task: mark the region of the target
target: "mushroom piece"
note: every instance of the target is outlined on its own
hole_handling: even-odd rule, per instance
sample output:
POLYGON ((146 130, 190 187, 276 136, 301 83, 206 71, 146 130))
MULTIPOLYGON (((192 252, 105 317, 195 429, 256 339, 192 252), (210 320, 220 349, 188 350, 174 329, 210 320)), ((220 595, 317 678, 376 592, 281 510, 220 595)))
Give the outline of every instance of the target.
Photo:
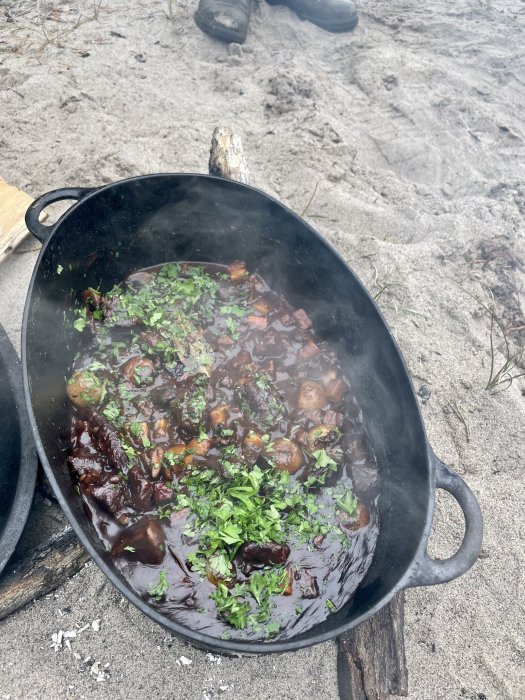
POLYGON ((298 394, 297 405, 300 410, 310 410, 323 408, 327 401, 326 392, 321 383, 311 380, 302 381, 298 394))
POLYGON ((174 474, 179 475, 184 471, 184 459, 187 455, 187 445, 180 443, 164 451, 164 463, 167 463, 174 474))
POLYGON ((272 443, 272 451, 270 455, 277 469, 281 471, 286 471, 292 474, 296 473, 302 466, 304 462, 303 454, 298 444, 294 441, 285 438, 281 438, 272 443))
POLYGON ((332 425, 323 424, 319 424, 310 429, 303 438, 305 444, 308 450, 312 452, 335 444, 338 440, 341 434, 339 430, 332 425))
POLYGON ((355 532, 367 526, 370 521, 370 513, 367 507, 363 503, 358 503, 356 514, 351 515, 344 511, 340 511, 337 516, 341 524, 341 526, 348 530, 355 532))
POLYGON ((160 474, 162 466, 162 462, 164 455, 164 450, 160 447, 156 447, 151 449, 149 453, 149 460, 151 473, 151 477, 155 480, 160 474))
POLYGON ((207 438, 201 440, 200 438, 196 437, 191 440, 186 447, 187 454, 184 458, 184 465, 187 466, 192 463, 193 459, 193 455, 201 456, 205 456, 211 448, 213 443, 211 439, 207 438))
POLYGON ((169 426, 167 418, 161 418, 156 421, 153 430, 153 437, 156 439, 164 438, 168 436, 168 430, 169 426))
POLYGON ((266 316, 271 312, 273 308, 271 304, 263 297, 262 297, 251 303, 252 307, 255 311, 261 315, 266 316))
POLYGON ((67 386, 66 391, 69 400, 78 408, 84 408, 96 405, 100 403, 104 395, 104 382, 99 379, 94 373, 83 370, 75 373, 67 386))
POLYGON ((210 420, 212 428, 216 428, 217 426, 221 424, 225 425, 230 417, 230 407, 227 405, 220 405, 210 410, 210 420))
POLYGON ((264 447, 264 443, 261 436, 253 431, 250 431, 246 436, 243 441, 244 445, 249 448, 257 451, 261 451, 264 447))
POLYGON ((149 384, 154 380, 154 366, 152 360, 139 356, 132 358, 126 362, 122 368, 122 372, 130 382, 138 386, 149 384))
POLYGON ((286 574, 284 585, 284 587, 282 591, 282 595, 286 596, 290 596, 293 592, 293 588, 294 574, 292 566, 288 565, 285 570, 286 574))
POLYGON ((165 535, 162 527, 158 521, 148 517, 144 517, 136 523, 122 531, 119 536, 112 549, 113 556, 124 556, 129 559, 151 565, 160 565, 164 559, 165 551, 165 535))
POLYGON ((206 566, 206 576, 212 585, 217 586, 220 582, 228 587, 233 586, 236 580, 236 567, 234 562, 229 562, 224 555, 218 555, 208 558, 206 566), (229 565, 229 573, 226 572, 229 565))
POLYGON ((228 271, 232 282, 237 282, 241 281, 247 277, 248 273, 246 263, 242 261, 233 261, 228 267, 228 271))

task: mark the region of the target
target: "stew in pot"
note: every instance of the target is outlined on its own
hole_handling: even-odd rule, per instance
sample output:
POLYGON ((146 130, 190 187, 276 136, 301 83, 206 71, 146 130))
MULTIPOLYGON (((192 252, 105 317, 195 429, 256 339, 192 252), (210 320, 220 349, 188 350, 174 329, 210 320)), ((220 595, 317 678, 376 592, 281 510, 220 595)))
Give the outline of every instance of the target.
POLYGON ((316 335, 306 311, 293 308, 242 262, 229 264, 172 263, 136 272, 107 292, 91 288, 84 291, 74 327, 85 336, 66 388, 71 407, 71 451, 67 460, 97 532, 131 586, 162 613, 180 623, 218 637, 237 639, 283 639, 303 632, 343 606, 353 594, 371 563, 379 527, 377 507, 378 483, 375 461, 355 398, 333 350, 316 335))

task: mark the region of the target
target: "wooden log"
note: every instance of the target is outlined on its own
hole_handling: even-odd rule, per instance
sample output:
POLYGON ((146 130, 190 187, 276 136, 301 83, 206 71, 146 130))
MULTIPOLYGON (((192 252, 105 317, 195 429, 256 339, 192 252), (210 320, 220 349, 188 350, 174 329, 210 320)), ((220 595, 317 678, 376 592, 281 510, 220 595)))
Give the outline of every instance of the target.
POLYGON ((230 127, 218 127, 213 131, 209 163, 209 174, 237 181, 245 184, 249 184, 249 170, 244 155, 241 139, 230 127))
POLYGON ((389 604, 362 624, 341 636, 338 641, 338 681, 341 700, 385 700, 391 695, 406 696, 408 692, 408 675, 404 645, 404 591, 400 591, 389 604))
POLYGON ((0 620, 35 599, 51 592, 71 576, 79 571, 82 566, 89 560, 89 555, 79 542, 71 528, 67 527, 52 537, 50 541, 32 552, 28 552, 26 557, 21 561, 12 573, 8 573, 2 580, 0 584, 0 620))

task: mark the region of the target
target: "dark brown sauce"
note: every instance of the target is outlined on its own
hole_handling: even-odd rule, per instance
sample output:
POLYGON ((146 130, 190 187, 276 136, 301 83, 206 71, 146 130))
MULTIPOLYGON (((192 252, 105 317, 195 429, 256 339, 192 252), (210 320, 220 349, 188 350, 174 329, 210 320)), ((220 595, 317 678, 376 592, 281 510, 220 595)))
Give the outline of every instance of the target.
POLYGON ((84 293, 84 314, 77 329, 85 325, 86 347, 75 361, 73 375, 91 367, 92 386, 81 386, 76 375, 67 387, 72 404, 72 450, 68 461, 95 528, 131 587, 165 615, 195 630, 233 639, 285 639, 319 624, 351 598, 371 563, 379 527, 376 500, 378 492, 377 469, 358 406, 333 351, 316 337, 306 312, 293 309, 256 274, 248 274, 243 267, 193 263, 180 263, 139 271, 118 288, 104 295, 92 290, 84 293), (251 575, 270 570, 286 572, 287 594, 272 594, 268 621, 236 629, 220 614, 210 595, 217 591, 216 584, 194 569, 188 558, 198 550, 199 533, 186 534, 196 516, 186 509, 169 508, 187 489, 184 476, 209 469, 227 482, 231 477, 224 461, 249 471, 256 465, 269 475, 276 473, 275 463, 291 471, 290 485, 305 483, 315 472, 319 455, 332 459, 337 466, 327 471, 325 483, 309 487, 318 509, 311 528, 327 527, 328 532, 299 535, 289 528, 285 543, 290 549, 283 565, 249 561, 248 550, 241 548, 232 560, 237 584, 249 583, 251 575), (156 320, 155 312, 146 311, 148 294, 161 272, 166 290, 171 280, 187 280, 190 293, 203 280, 211 280, 193 308, 184 302, 188 326, 167 302, 164 320, 156 320), (334 499, 351 490, 360 503, 352 514, 340 509, 334 499), (143 296, 138 316, 118 298, 133 292, 143 296), (194 450, 167 460, 166 453, 172 447, 191 444, 194 450), (162 571, 168 588, 155 598, 151 593, 162 571), (251 433, 264 437, 263 449, 244 444, 251 433), (296 447, 303 465, 290 464, 289 443, 296 447), (214 423, 213 410, 226 404, 230 410, 214 423), (324 426, 314 445, 311 430, 316 426, 324 426), (291 440, 281 453, 276 442, 285 438, 291 440), (178 330, 179 336, 164 344, 165 335, 178 330), (134 358, 142 358, 133 372, 134 358), (278 623, 269 633, 268 622, 278 623), (134 527, 142 531, 133 539, 134 527), (169 317, 171 326, 160 326, 169 317))

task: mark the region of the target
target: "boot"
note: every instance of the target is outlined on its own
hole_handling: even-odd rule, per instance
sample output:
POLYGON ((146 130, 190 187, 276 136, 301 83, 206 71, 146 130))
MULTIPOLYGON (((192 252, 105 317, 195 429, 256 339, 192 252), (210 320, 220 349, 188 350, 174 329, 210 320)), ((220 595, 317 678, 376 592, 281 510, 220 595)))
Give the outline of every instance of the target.
POLYGON ((286 5, 295 12, 302 19, 308 20, 326 30, 332 32, 342 32, 351 30, 357 25, 358 19, 356 8, 353 0, 266 0, 270 5, 286 5))
POLYGON ((196 25, 209 35, 224 42, 242 44, 245 40, 251 13, 251 0, 200 0, 195 16, 196 25))

